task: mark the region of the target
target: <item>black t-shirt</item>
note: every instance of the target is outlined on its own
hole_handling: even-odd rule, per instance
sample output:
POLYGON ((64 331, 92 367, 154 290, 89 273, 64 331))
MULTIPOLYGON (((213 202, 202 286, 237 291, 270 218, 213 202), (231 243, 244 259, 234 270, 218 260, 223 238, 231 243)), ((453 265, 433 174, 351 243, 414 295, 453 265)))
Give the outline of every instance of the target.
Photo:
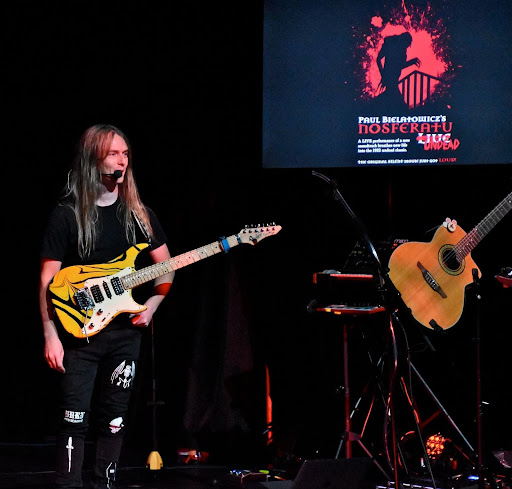
MULTIPOLYGON (((98 234, 94 249, 89 256, 83 259, 78 255, 78 227, 73 210, 67 205, 57 205, 50 215, 43 241, 41 255, 47 258, 62 261, 62 268, 73 265, 105 263, 121 255, 133 244, 128 241, 124 227, 117 215, 118 201, 109 206, 98 207, 98 234)), ((150 249, 156 249, 167 241, 166 235, 152 210, 147 208, 154 234, 150 243, 150 249)), ((149 242, 136 223, 136 243, 149 242)))
MULTIPOLYGON (((81 259, 78 253, 78 228, 74 212, 68 205, 57 205, 50 215, 42 243, 41 256, 62 262, 62 268, 74 265, 101 264, 116 258, 122 254, 134 244, 127 240, 124 226, 117 216, 118 201, 107 207, 98 207, 98 233, 95 248, 87 258, 81 259)), ((149 242, 149 249, 155 249, 167 242, 167 237, 154 213, 147 208, 154 234, 150 243, 136 223, 136 244, 149 242)), ((127 314, 122 314, 109 323, 108 328, 131 327, 127 314)), ((149 283, 134 290, 134 299, 140 303, 144 302, 143 298, 148 295, 151 284, 149 283)), ((142 252, 137 259, 137 270, 152 263, 146 252, 142 252)), ((61 334, 61 338, 70 346, 76 344, 76 339, 68 334, 61 334)), ((60 323, 55 319, 62 333, 66 333, 60 323)))

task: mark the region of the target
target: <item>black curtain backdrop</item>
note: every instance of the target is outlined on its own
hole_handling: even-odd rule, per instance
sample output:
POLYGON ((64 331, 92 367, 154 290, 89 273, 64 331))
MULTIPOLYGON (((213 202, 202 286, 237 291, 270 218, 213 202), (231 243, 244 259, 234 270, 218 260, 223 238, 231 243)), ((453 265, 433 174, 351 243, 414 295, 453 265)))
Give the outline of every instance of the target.
MULTIPOLYGON (((0 443, 52 441, 57 375, 45 365, 37 299, 40 242, 48 214, 63 188, 77 139, 85 128, 97 122, 110 122, 122 128, 130 138, 134 154, 134 169, 143 199, 157 213, 168 234, 171 253, 182 253, 239 231, 245 225, 276 221, 283 231, 253 247, 243 245, 179 271, 171 293, 154 318, 157 399, 164 404, 156 408, 158 448, 167 464, 176 460, 176 448, 185 447, 208 451, 218 461, 268 456, 265 431, 265 368, 269 368, 273 410, 273 430, 276 442, 287 454, 333 456, 343 428, 341 324, 338 319, 307 312, 307 304, 322 297, 312 280, 314 272, 342 267, 358 239, 355 225, 324 184, 308 170, 263 170, 261 164, 262 2, 243 2, 233 6, 202 2, 190 6, 144 5, 134 2, 11 3, 3 7, 4 103, 3 159, 6 167, 3 225, 8 267, 3 338, 0 443)), ((428 242, 446 217, 454 218, 468 232, 512 189, 512 166, 503 165, 465 168, 363 168, 326 170, 376 242, 399 238, 428 242)), ((510 240, 511 216, 507 216, 472 253, 482 272, 481 330, 485 448, 510 448, 510 309, 511 293, 494 279, 502 267, 511 266, 510 240)), ((442 335, 405 326, 413 351, 413 361, 468 438, 476 446, 475 317, 469 304, 460 322, 442 335), (425 333, 435 346, 436 352, 421 349, 425 333)), ((146 331, 126 445, 144 456, 151 451, 151 338, 146 331)), ((354 399, 370 377, 362 331, 375 349, 385 334, 385 326, 374 319, 354 324, 349 333, 354 399)), ((433 412, 428 397, 417 387, 417 400, 425 419, 433 412)), ((438 417, 440 431, 450 430, 438 417)))

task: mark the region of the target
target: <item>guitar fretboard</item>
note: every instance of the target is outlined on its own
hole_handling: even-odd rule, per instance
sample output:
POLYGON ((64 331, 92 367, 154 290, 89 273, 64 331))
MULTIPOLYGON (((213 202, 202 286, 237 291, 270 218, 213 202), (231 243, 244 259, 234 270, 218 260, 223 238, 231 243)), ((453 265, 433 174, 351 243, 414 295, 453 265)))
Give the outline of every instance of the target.
POLYGON ((458 261, 461 262, 487 234, 491 231, 512 208, 512 191, 476 226, 460 240, 455 247, 455 250, 458 261))
MULTIPOLYGON (((134 272, 122 278, 122 282, 125 289, 131 289, 156 278, 214 255, 223 251, 220 240, 171 258, 168 260, 155 264, 134 272)), ((230 249, 239 244, 236 234, 226 238, 230 249)))

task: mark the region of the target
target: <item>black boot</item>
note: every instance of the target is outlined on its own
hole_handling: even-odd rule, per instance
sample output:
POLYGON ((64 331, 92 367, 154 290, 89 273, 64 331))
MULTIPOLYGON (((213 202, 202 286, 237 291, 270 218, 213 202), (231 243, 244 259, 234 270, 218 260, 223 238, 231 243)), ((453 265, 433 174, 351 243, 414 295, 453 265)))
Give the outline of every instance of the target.
POLYGON ((91 485, 92 489, 113 489, 115 480, 117 465, 119 458, 123 441, 121 436, 99 436, 97 440, 96 451, 96 459, 93 472, 93 479, 91 485))

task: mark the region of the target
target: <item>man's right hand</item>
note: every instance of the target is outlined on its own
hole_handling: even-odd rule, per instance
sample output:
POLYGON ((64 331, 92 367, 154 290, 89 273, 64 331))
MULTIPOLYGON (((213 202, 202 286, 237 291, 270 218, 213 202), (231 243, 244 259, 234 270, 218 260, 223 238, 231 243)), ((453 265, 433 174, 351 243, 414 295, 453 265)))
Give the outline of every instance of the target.
POLYGON ((57 335, 45 341, 44 355, 46 360, 49 366, 53 369, 63 373, 66 371, 63 365, 64 351, 62 344, 57 335))

